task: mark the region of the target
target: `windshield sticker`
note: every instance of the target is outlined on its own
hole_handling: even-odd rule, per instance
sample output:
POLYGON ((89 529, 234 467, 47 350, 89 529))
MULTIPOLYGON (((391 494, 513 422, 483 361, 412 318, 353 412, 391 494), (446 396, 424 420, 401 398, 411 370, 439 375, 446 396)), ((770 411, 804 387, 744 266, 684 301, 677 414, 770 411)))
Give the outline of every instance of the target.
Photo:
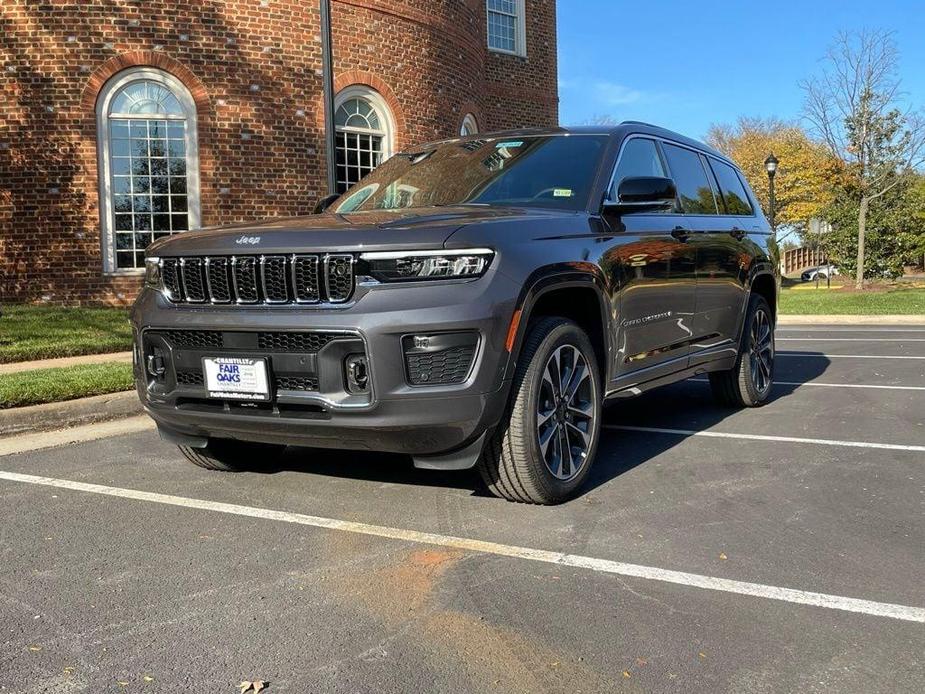
POLYGON ((501 142, 496 144, 496 149, 505 149, 518 148, 523 146, 524 142, 522 141, 510 141, 508 142, 501 142))
POLYGON ((553 197, 572 197, 574 193, 571 189, 559 188, 555 188, 553 191, 553 197))

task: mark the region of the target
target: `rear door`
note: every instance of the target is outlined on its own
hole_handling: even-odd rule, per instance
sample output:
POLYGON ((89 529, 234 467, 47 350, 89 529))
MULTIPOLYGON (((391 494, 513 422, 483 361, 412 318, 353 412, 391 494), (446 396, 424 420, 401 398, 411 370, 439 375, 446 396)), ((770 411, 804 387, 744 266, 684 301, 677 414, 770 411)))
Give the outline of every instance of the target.
POLYGON ((747 295, 747 275, 754 252, 749 249, 748 234, 757 230, 758 223, 747 194, 735 168, 717 158, 702 156, 702 160, 717 191, 719 214, 703 220, 702 233, 698 236, 697 285, 697 305, 694 326, 698 339, 692 352, 692 365, 717 356, 717 349, 729 348, 730 353, 736 350, 740 324, 747 295))

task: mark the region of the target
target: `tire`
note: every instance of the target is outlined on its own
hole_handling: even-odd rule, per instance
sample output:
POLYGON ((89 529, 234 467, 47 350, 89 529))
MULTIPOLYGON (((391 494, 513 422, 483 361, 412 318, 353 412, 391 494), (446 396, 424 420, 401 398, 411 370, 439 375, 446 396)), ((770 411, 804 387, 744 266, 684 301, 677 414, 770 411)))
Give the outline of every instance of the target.
POLYGON ((601 383, 596 355, 589 338, 575 323, 560 317, 541 318, 530 327, 516 370, 506 416, 487 442, 477 466, 484 482, 492 494, 510 501, 535 504, 555 504, 567 500, 583 485, 593 463, 598 443, 602 410, 601 383), (571 399, 561 398, 563 375, 567 390, 573 390, 571 399), (558 388, 554 385, 553 372, 560 374, 558 388))
POLYGON ((178 445, 179 450, 186 459, 197 466, 214 471, 237 471, 257 467, 258 464, 270 462, 279 456, 286 446, 232 440, 228 439, 210 439, 206 447, 200 448, 178 445))
POLYGON ((715 399, 722 405, 736 407, 757 407, 763 405, 769 397, 773 383, 775 349, 774 336, 774 321, 768 302, 761 296, 756 294, 751 296, 740 342, 739 354, 734 367, 730 370, 709 373, 709 378, 715 399))

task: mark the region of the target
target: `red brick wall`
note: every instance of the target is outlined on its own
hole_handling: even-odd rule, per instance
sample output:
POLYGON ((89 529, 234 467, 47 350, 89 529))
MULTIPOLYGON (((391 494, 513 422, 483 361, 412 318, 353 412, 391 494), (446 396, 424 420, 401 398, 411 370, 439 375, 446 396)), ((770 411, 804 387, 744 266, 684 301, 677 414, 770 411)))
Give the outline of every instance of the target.
MULTIPOLYGON (((309 212, 325 187, 320 32, 317 2, 309 0, 201 0, 191 3, 174 0, 3 0, 0 15, 0 301, 27 300, 127 303, 135 296, 139 277, 106 275, 102 270, 97 171, 95 99, 108 78, 126 67, 153 64, 186 83, 197 104, 203 226, 309 212)), ((493 54, 486 49, 484 0, 335 0, 333 14, 337 89, 359 82, 375 87, 389 103, 396 121, 396 147, 456 134, 465 112, 474 112, 482 129, 555 124, 557 119, 555 0, 527 0, 528 58, 493 54)))

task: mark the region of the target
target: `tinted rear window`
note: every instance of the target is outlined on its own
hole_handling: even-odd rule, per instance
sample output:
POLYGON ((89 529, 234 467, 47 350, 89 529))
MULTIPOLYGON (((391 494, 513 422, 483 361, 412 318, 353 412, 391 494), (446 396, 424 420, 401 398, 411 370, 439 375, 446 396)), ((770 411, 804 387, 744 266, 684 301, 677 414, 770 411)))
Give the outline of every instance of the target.
POLYGON ((712 189, 700 159, 699 154, 691 150, 664 143, 664 149, 672 177, 675 183, 681 202, 682 212, 689 214, 718 214, 712 189))
POLYGON ((734 168, 716 159, 711 159, 710 164, 718 180, 722 196, 725 202, 726 213, 732 215, 751 215, 753 211, 747 194, 740 178, 734 168))

